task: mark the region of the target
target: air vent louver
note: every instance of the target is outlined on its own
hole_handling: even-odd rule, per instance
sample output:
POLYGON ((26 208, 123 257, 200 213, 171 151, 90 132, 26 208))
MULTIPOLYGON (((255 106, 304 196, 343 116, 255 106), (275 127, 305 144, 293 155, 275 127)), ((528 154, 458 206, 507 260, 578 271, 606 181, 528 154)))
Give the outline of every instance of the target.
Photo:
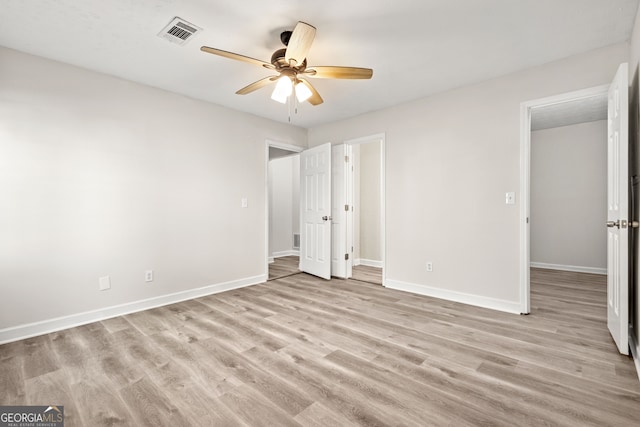
POLYGON ((193 38, 196 33, 202 30, 202 28, 196 26, 176 16, 158 35, 158 36, 176 44, 183 45, 193 38))

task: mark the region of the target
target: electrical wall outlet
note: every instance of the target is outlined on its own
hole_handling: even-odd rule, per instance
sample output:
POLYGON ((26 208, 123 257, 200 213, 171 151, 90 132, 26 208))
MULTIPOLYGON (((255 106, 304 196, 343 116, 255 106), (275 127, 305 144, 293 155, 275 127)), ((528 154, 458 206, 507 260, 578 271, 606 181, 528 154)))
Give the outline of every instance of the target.
POLYGON ((153 280, 153 270, 146 270, 145 273, 145 282, 152 282, 153 280))
POLYGON ((100 291, 109 290, 111 287, 110 280, 110 276, 99 277, 99 289, 100 291))
POLYGON ((432 262, 427 262, 426 264, 426 268, 428 272, 432 272, 433 270, 433 266, 432 262))

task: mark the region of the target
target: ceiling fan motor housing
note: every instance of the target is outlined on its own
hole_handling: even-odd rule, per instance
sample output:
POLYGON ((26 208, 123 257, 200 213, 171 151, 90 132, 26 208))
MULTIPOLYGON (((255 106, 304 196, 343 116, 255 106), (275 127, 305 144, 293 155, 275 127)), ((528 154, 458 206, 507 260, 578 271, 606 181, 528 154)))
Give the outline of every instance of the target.
POLYGON ((281 71, 284 69, 290 69, 298 73, 302 73, 306 68, 307 64, 306 57, 302 63, 293 67, 285 60, 286 49, 284 48, 275 51, 272 55, 270 63, 275 66, 277 71, 281 71))
POLYGON ((285 31, 280 34, 280 39, 282 43, 287 47, 292 34, 292 31, 285 31))

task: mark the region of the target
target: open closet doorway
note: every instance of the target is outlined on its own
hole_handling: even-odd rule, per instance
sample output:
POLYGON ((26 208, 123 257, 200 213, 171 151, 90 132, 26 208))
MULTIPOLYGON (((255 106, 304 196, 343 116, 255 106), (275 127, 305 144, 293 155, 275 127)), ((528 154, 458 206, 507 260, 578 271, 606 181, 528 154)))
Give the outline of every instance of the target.
POLYGON ((347 199, 350 206, 350 214, 347 220, 347 242, 348 248, 351 252, 347 265, 347 277, 365 281, 375 281, 384 284, 384 199, 384 145, 385 141, 384 134, 350 140, 345 142, 351 166, 347 181, 347 199))
POLYGON ((294 145, 281 143, 268 140, 266 146, 266 157, 267 161, 266 174, 266 195, 266 252, 265 256, 266 264, 265 268, 269 279, 281 277, 297 272, 298 268, 300 221, 299 199, 300 171, 300 153, 303 149, 294 145), (277 260, 278 268, 269 267, 277 260))

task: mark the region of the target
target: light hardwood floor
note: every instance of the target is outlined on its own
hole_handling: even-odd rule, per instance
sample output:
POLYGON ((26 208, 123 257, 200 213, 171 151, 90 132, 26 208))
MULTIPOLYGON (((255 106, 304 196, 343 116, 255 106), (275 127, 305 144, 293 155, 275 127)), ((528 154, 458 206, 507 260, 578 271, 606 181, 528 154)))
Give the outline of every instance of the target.
MULTIPOLYGON (((269 280, 278 279, 300 273, 299 266, 299 256, 286 256, 275 258, 274 262, 269 264, 269 280)), ((356 280, 382 285, 381 269, 373 267, 359 265, 353 268, 352 275, 352 280, 356 280)))
POLYGON ((300 272, 299 267, 299 256, 286 256, 284 257, 279 257, 274 259, 274 262, 269 264, 269 280, 272 280, 292 275, 300 272))
POLYGON ((374 284, 382 285, 382 269, 374 267, 359 265, 352 268, 352 275, 351 279, 360 281, 367 282, 374 284))
POLYGON ((197 299, 0 346, 0 404, 64 404, 67 426, 129 425, 133 426, 286 425, 331 426, 365 425, 466 426, 489 425, 520 426, 633 426, 640 420, 640 385, 630 358, 618 354, 606 328, 605 287, 602 276, 532 269, 532 315, 518 316, 386 289, 380 286, 355 280, 324 281, 301 273, 262 284, 197 299))

